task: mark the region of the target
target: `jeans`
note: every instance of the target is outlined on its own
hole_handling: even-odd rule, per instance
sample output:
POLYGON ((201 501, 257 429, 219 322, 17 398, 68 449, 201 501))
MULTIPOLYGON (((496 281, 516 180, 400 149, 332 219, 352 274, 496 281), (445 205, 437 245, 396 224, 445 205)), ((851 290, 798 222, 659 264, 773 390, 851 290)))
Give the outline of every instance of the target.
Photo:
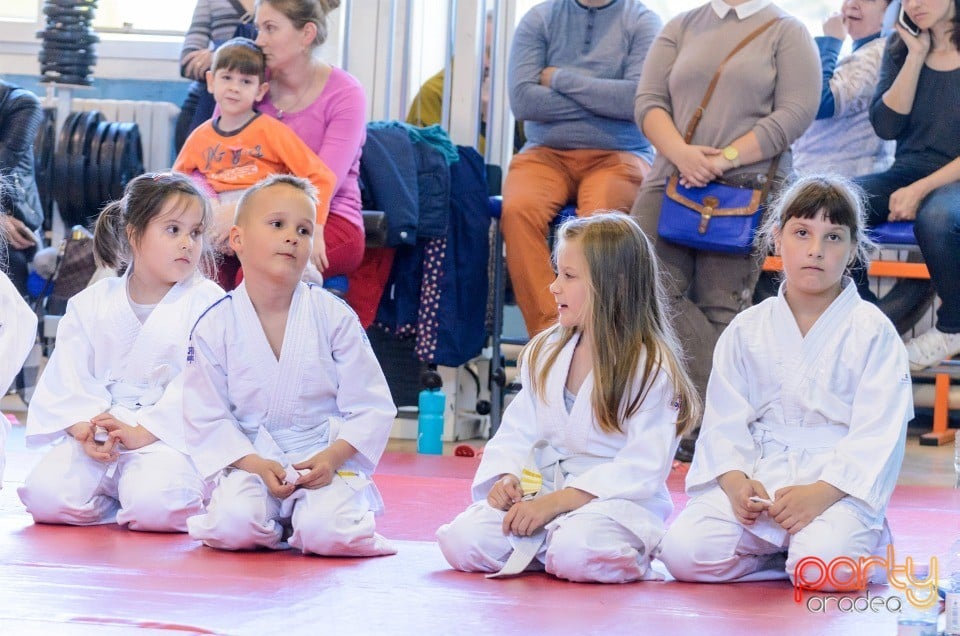
MULTIPOLYGON (((960 182, 953 182, 937 189, 923 199, 918 210, 914 226, 914 233, 930 273, 931 280, 942 302, 937 311, 937 330, 946 333, 960 333, 960 182)), ((930 168, 895 164, 887 172, 860 177, 854 180, 866 191, 867 201, 868 225, 872 227, 887 221, 889 197, 894 191, 930 174, 930 168)), ((865 275, 855 276, 862 293, 865 275)))

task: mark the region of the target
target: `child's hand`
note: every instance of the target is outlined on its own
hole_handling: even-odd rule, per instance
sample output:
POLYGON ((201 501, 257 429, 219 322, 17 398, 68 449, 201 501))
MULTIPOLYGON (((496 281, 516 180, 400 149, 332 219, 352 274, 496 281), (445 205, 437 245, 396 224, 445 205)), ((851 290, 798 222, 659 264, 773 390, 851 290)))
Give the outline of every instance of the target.
POLYGON ((762 512, 766 509, 768 504, 751 500, 750 497, 758 497, 767 500, 771 499, 762 483, 756 480, 750 479, 741 471, 730 471, 719 478, 720 485, 729 498, 733 511, 737 520, 744 525, 753 525, 762 512))
POLYGON ((335 462, 334 458, 330 457, 326 449, 319 452, 307 460, 293 464, 293 468, 300 470, 307 469, 308 473, 301 475, 295 486, 311 489, 317 489, 329 485, 332 481, 334 475, 340 464, 335 462))
POLYGON ((825 481, 819 481, 813 484, 786 487, 776 491, 776 499, 773 505, 769 508, 768 513, 777 523, 792 535, 800 531, 832 505, 847 494, 825 481))
POLYGON ((315 265, 318 270, 322 273, 328 268, 329 264, 328 258, 326 252, 325 241, 323 235, 324 226, 318 225, 314 229, 313 244, 313 248, 311 260, 315 265))
POLYGON ((502 526, 504 535, 511 533, 520 536, 532 536, 561 513, 556 501, 556 492, 526 501, 521 501, 513 505, 504 517, 502 526))
POLYGON ((236 211, 236 202, 229 202, 227 203, 215 203, 213 206, 212 220, 207 230, 207 236, 213 249, 219 252, 229 255, 235 254, 229 243, 229 238, 236 211))
POLYGON ((495 483, 488 494, 487 499, 488 504, 495 509, 507 511, 515 504, 521 501, 523 495, 519 480, 515 475, 509 474, 505 474, 495 483))
POLYGON ((101 444, 94 439, 95 431, 94 433, 95 425, 91 422, 78 422, 66 429, 66 432, 79 442, 85 453, 94 460, 104 463, 108 463, 114 461, 118 455, 118 451, 116 448, 116 441, 108 438, 106 442, 101 444))
POLYGON ((255 454, 251 454, 244 457, 232 464, 237 468, 260 476, 271 495, 279 499, 286 498, 294 492, 295 488, 293 484, 285 483, 286 470, 279 462, 267 459, 255 454))
POLYGON ((112 440, 116 444, 122 444, 128 451, 144 447, 158 440, 150 431, 141 426, 131 426, 117 419, 109 413, 103 413, 91 419, 91 424, 101 427, 108 432, 108 441, 112 440))

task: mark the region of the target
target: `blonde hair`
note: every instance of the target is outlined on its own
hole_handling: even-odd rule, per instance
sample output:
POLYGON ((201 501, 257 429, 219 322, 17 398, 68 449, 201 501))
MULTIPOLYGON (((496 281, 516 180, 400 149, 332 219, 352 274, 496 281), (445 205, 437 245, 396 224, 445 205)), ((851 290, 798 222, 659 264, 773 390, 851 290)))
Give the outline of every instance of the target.
MULTIPOLYGON (((622 423, 637 412, 648 394, 658 373, 664 369, 671 379, 678 406, 676 429, 677 435, 700 417, 700 398, 679 355, 680 347, 665 312, 666 303, 652 244, 633 219, 620 213, 599 213, 589 217, 571 219, 559 228, 555 254, 570 242, 579 241, 587 266, 587 332, 592 339, 594 383, 591 402, 600 430, 608 433, 623 432, 622 423), (639 374, 639 387, 636 393, 628 394, 639 374)), ((534 337, 524 350, 520 358, 530 365, 531 389, 544 401, 547 377, 563 348, 580 330, 558 324, 534 337)))
POLYGON ((256 0, 255 8, 259 8, 263 4, 267 4, 288 18, 297 30, 301 30, 309 23, 315 24, 317 32, 312 44, 314 48, 320 46, 328 39, 328 31, 327 18, 328 14, 339 7, 341 0, 256 0))
POLYGON ((758 233, 757 242, 768 254, 773 252, 777 235, 791 218, 813 219, 821 214, 831 223, 848 227, 850 234, 851 242, 855 247, 855 263, 859 261, 864 268, 869 264, 870 254, 877 246, 867 232, 865 197, 863 190, 856 184, 843 176, 827 174, 812 174, 799 178, 780 193, 758 233))
POLYGON ((284 173, 275 173, 264 178, 246 190, 238 200, 235 213, 234 224, 239 225, 246 217, 250 205, 249 201, 255 194, 267 188, 277 185, 287 185, 301 191, 311 202, 315 207, 318 203, 318 192, 315 186, 307 179, 284 173))

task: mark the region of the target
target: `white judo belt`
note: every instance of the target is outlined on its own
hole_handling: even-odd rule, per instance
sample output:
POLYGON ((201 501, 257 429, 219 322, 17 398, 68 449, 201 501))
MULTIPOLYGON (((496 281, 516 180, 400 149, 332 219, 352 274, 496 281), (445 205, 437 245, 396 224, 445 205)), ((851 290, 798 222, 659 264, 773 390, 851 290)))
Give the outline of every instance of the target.
POLYGON ((762 435, 761 443, 770 440, 794 450, 814 450, 826 448, 831 448, 849 433, 849 427, 841 424, 835 424, 829 423, 812 426, 783 426, 773 427, 763 422, 755 422, 754 427, 756 432, 762 435))
MULTIPOLYGON (((549 445, 544 439, 534 445, 528 456, 521 474, 521 488, 523 492, 523 501, 528 501, 553 491, 562 479, 559 462, 552 463, 553 473, 553 479, 544 483, 543 475, 536 460, 537 451, 549 445)), ((543 528, 536 533, 527 537, 514 536, 510 539, 515 548, 503 566, 498 572, 487 574, 486 578, 497 578, 517 575, 525 571, 537 555, 546 538, 547 530, 543 528)))

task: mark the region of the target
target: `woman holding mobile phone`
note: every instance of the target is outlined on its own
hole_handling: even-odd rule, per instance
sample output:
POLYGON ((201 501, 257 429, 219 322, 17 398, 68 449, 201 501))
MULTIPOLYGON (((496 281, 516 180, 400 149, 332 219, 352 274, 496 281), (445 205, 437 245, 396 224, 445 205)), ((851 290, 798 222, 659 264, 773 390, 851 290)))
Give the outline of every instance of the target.
MULTIPOLYGON (((878 85, 871 109, 871 122, 880 138, 897 140, 894 164, 887 171, 858 178, 857 182, 866 191, 870 226, 890 221, 915 221, 914 231, 942 304, 938 309, 935 327, 907 343, 911 369, 920 370, 960 353, 960 226, 960 111, 954 107, 960 100, 960 0, 904 0, 901 5, 904 12, 886 46, 878 85), (903 22, 916 24, 919 33, 913 36, 903 22)), ((859 282, 863 296, 870 296, 863 274, 859 282)))
POLYGON ((906 11, 905 7, 900 5, 898 22, 910 35, 919 36, 921 29, 909 16, 906 11))

